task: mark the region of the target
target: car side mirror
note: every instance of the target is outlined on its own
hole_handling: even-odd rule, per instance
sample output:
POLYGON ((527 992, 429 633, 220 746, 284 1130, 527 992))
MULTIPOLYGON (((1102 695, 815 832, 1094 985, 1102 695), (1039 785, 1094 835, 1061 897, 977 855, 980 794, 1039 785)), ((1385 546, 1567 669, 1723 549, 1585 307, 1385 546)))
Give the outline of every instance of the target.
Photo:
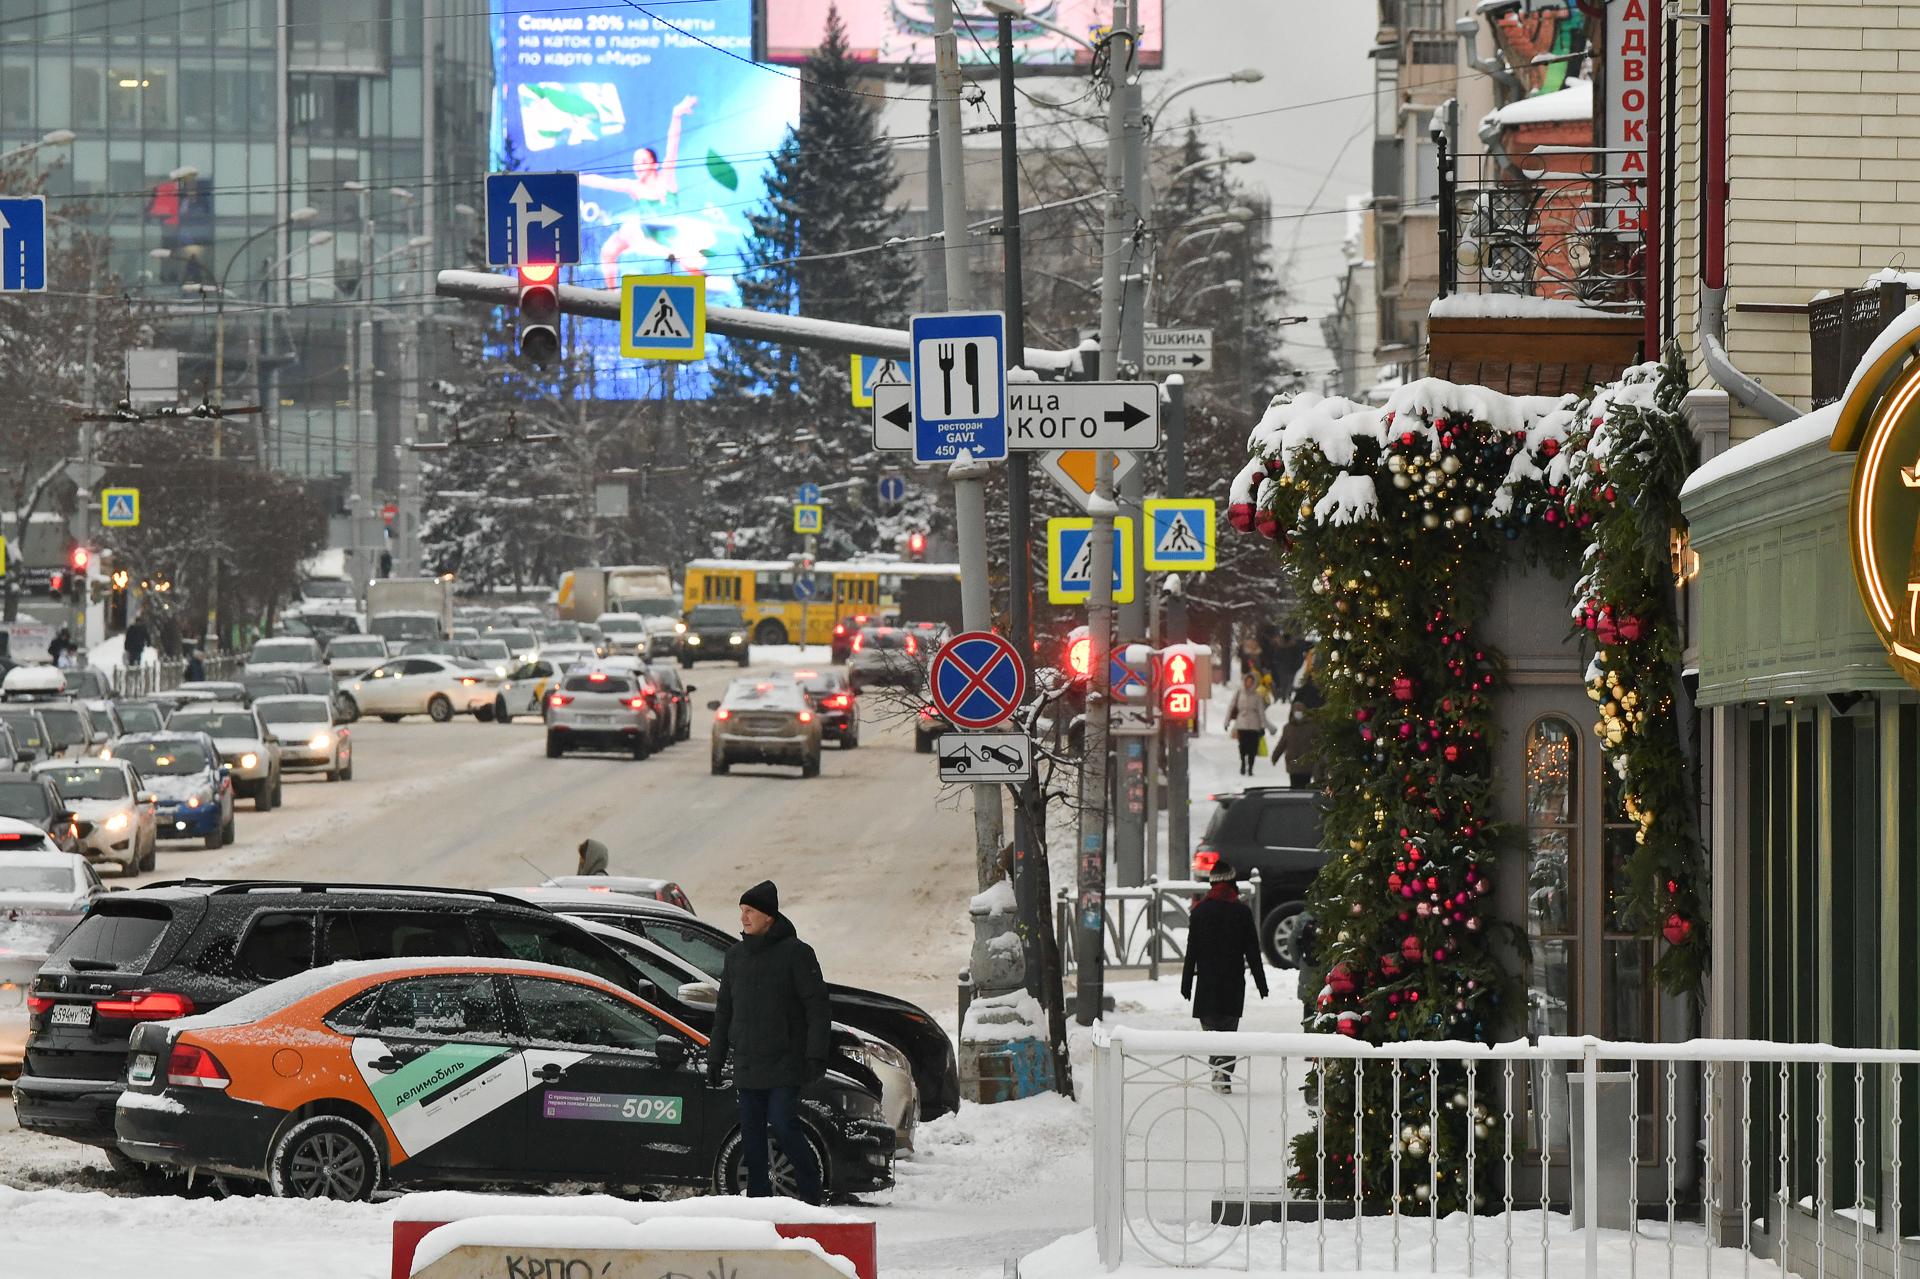
POLYGON ((686 686, 684 691, 686 696, 690 697, 697 692, 697 686, 696 686, 690 684, 686 686))
POLYGON ((677 995, 680 1002, 692 1008, 710 1012, 717 1009, 719 991, 717 986, 709 981, 697 981, 682 984, 678 989, 677 995))
POLYGON ((268 744, 277 745, 281 744, 281 739, 276 735, 269 733, 264 736, 263 741, 268 744))
POLYGON ((654 1050, 656 1059, 662 1067, 668 1070, 679 1070, 686 1064, 689 1053, 689 1046, 684 1040, 672 1035, 661 1035, 656 1041, 654 1050))
POLYGON ((707 710, 714 711, 720 709, 720 701, 716 700, 710 700, 707 704, 707 710))
POLYGON ((156 804, 159 799, 157 793, 150 791, 142 791, 136 797, 136 802, 146 804, 156 804))
POLYGON ((77 815, 74 810, 63 810, 55 816, 55 825, 69 825, 74 823, 78 820, 77 815))

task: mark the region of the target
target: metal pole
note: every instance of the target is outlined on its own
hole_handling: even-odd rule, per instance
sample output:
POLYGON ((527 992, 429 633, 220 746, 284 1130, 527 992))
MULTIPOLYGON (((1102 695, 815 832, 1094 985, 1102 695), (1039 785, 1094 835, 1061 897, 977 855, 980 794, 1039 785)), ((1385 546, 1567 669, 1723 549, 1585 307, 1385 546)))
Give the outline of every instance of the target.
MULTIPOLYGON (((1150 215, 1146 181, 1145 128, 1143 92, 1134 62, 1134 45, 1130 39, 1125 45, 1127 75, 1122 79, 1117 95, 1123 104, 1122 165, 1125 208, 1133 226, 1122 267, 1121 284, 1120 364, 1127 376, 1137 377, 1144 362, 1144 332, 1150 259, 1147 253, 1150 215)), ((1140 555, 1132 556, 1132 601, 1119 607, 1119 632, 1124 640, 1144 638, 1146 622, 1145 576, 1140 555)), ((1141 529, 1145 488, 1145 468, 1136 468, 1122 484, 1120 502, 1121 514, 1133 518, 1135 530, 1141 529)), ((1127 28, 1116 25, 1115 30, 1132 33, 1136 13, 1129 11, 1127 28)))
MULTIPOLYGON (((1025 338, 1020 178, 1016 115, 1018 94, 1015 87, 1012 15, 1003 13, 997 16, 1000 102, 1004 303, 1009 348, 1024 365, 1025 338)), ((1010 625, 1014 645, 1029 668, 1033 661, 1032 596, 1032 528, 1030 504, 1030 456, 1024 450, 1011 456, 1008 466, 1010 625)))
MULTIPOLYGON (((959 107, 964 88, 954 27, 954 0, 935 0, 935 99, 942 178, 941 186, 947 309, 964 312, 972 305, 970 266, 967 256, 967 202, 959 107)), ((947 472, 953 487, 961 576, 963 626, 969 630, 991 630, 992 617, 988 572, 984 480, 989 467, 964 451, 947 472)), ((1002 795, 998 784, 973 785, 977 881, 982 890, 999 878, 998 868, 1002 842, 1002 795)))
MULTIPOLYGON (((1117 514, 1110 452, 1098 450, 1095 493, 1087 508, 1092 517, 1089 616, 1089 681, 1086 706, 1079 832, 1076 1021, 1091 1025, 1101 1014, 1104 995, 1103 920, 1107 865, 1106 812, 1110 714, 1109 670, 1112 623, 1113 518, 1117 514)), ((1117 376, 1119 351, 1120 279, 1125 242, 1122 152, 1125 112, 1124 84, 1131 17, 1130 0, 1115 0, 1106 66, 1109 110, 1104 179, 1108 195, 1103 244, 1100 366, 1103 380, 1117 376)))
MULTIPOLYGON (((1171 721, 1166 727, 1166 748, 1169 820, 1168 825, 1167 878, 1183 878, 1190 874, 1191 840, 1190 836, 1189 749, 1191 730, 1187 724, 1171 721)), ((1186 497, 1186 426, 1183 377, 1174 373, 1165 379, 1163 417, 1167 496, 1174 498, 1186 497)), ((1190 640, 1183 577, 1181 589, 1168 591, 1166 619, 1166 642, 1168 646, 1184 644, 1190 640)), ((1196 698, 1210 696, 1210 688, 1196 686, 1196 698)))

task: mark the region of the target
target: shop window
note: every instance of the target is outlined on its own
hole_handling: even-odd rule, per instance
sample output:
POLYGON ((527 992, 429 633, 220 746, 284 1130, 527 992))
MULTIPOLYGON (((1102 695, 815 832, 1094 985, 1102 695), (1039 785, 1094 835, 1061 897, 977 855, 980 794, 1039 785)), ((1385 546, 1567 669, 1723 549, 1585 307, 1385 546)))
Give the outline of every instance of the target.
POLYGON ((1578 997, 1577 934, 1580 860, 1577 794, 1579 741, 1573 723, 1562 716, 1547 716, 1533 723, 1526 740, 1527 931, 1533 948, 1529 992, 1529 1029, 1536 1034, 1572 1034, 1578 997))

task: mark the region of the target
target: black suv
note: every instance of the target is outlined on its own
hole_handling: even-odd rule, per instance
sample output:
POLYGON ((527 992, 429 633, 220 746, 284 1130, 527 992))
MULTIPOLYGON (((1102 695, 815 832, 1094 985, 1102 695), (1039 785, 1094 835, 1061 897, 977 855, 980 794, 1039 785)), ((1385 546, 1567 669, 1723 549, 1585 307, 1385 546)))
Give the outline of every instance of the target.
POLYGON ((293 882, 184 880, 100 898, 42 966, 28 994, 29 1038, 14 1097, 20 1127, 115 1150, 115 1115, 130 1039, 136 1024, 204 1012, 273 981, 336 961, 421 956, 488 956, 532 960, 583 970, 645 997, 652 992, 617 951, 572 922, 509 896, 479 891, 293 882))
POLYGON ((1253 907, 1267 961, 1278 967, 1292 967, 1295 961, 1291 939, 1303 913, 1308 890, 1327 858, 1320 846, 1321 826, 1327 798, 1318 791, 1249 786, 1245 791, 1212 795, 1218 806, 1192 856, 1194 876, 1204 880, 1217 862, 1224 858, 1243 877, 1256 868, 1260 874, 1258 900, 1253 907))
POLYGON ((734 660, 742 668, 749 663, 748 623, 739 607, 732 605, 697 605, 686 614, 684 632, 680 635, 678 658, 681 666, 688 669, 701 660, 734 660))

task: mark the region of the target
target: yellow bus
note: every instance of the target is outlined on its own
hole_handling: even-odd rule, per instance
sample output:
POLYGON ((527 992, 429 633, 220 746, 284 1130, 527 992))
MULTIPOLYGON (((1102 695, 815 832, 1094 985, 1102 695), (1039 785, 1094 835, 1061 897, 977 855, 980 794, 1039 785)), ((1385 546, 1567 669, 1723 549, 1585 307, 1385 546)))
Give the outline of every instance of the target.
POLYGON ((915 615, 907 620, 941 620, 959 629, 959 565, 896 560, 818 561, 808 573, 791 561, 703 559, 688 562, 684 570, 684 610, 703 604, 737 604, 747 620, 753 644, 830 644, 836 622, 854 613, 897 621, 904 605, 915 615))

